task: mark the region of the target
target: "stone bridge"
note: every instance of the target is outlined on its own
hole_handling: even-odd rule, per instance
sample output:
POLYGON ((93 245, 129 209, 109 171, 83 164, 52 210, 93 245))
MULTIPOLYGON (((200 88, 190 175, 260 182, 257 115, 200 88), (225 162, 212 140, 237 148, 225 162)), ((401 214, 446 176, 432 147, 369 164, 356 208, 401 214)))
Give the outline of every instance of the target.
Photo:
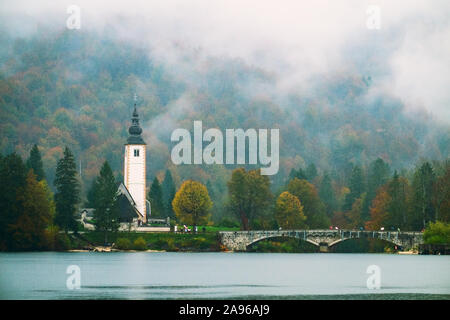
POLYGON ((381 239, 392 243, 400 247, 404 250, 409 250, 423 243, 423 234, 420 232, 372 231, 344 230, 293 230, 241 231, 223 231, 219 233, 221 243, 230 250, 237 251, 246 251, 249 246, 259 241, 272 238, 278 238, 289 237, 299 239, 310 243, 319 247, 320 252, 327 252, 329 248, 338 243, 344 241, 351 239, 364 238, 370 238, 381 239))

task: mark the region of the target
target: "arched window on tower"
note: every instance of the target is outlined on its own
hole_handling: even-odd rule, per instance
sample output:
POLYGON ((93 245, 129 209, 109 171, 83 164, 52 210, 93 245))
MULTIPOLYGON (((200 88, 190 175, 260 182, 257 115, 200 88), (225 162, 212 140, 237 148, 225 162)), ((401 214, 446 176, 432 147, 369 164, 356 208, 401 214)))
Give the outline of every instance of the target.
POLYGON ((135 157, 139 157, 139 149, 134 149, 134 155, 135 157))

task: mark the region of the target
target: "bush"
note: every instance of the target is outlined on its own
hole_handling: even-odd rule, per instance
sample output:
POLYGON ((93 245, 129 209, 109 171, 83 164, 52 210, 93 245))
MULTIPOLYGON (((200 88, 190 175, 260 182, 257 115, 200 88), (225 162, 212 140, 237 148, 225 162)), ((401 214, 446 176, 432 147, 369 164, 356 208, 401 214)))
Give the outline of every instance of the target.
POLYGON ((71 242, 69 237, 67 234, 63 233, 64 234, 58 234, 56 238, 56 243, 55 250, 57 251, 61 251, 70 250, 71 248, 71 242))
POLYGON ((147 250, 147 244, 145 240, 141 237, 139 237, 133 242, 133 246, 135 250, 147 250))
POLYGON ((436 223, 432 223, 432 222, 428 225, 424 233, 423 237, 426 244, 449 244, 450 242, 450 224, 442 223, 444 222, 437 221, 436 223))
POLYGON ((130 250, 132 246, 130 240, 126 238, 118 238, 115 244, 115 247, 121 250, 130 250))

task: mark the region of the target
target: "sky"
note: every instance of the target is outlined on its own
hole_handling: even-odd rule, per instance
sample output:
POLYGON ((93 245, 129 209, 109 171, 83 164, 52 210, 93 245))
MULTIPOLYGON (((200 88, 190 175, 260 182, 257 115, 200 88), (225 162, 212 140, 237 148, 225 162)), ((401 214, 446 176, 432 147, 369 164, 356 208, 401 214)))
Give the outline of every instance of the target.
POLYGON ((163 60, 177 60, 170 49, 175 44, 191 49, 196 48, 209 55, 241 59, 247 63, 274 73, 277 77, 277 91, 290 90, 301 87, 307 87, 311 78, 353 69, 371 76, 374 81, 373 91, 382 91, 400 98, 410 110, 425 108, 439 121, 450 123, 450 0, 408 1, 404 0, 386 1, 343 0, 337 1, 239 0, 223 0, 95 1, 20 1, 10 1, 0 0, 1 29, 11 34, 21 37, 43 31, 36 26, 48 25, 53 29, 64 29, 69 16, 67 9, 69 5, 77 5, 81 11, 81 29, 112 33, 119 37, 153 45, 152 54, 163 60), (371 24, 377 17, 373 12, 374 6, 379 9, 379 29, 370 29, 371 24))

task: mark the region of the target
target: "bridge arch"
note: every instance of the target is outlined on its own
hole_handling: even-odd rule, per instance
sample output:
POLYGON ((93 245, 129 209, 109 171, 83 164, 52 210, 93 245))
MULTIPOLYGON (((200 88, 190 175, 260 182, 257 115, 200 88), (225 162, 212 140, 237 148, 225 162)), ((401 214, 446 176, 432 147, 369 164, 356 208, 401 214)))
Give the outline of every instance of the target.
POLYGON ((285 238, 298 239, 296 240, 307 242, 315 246, 319 247, 321 245, 320 244, 310 239, 304 239, 303 237, 294 235, 274 235, 268 234, 270 235, 265 235, 255 239, 253 239, 247 244, 246 245, 246 249, 247 249, 257 243, 265 240, 274 239, 287 239, 285 238))
POLYGON ((385 242, 383 243, 389 244, 393 246, 403 247, 403 245, 400 241, 396 241, 396 239, 373 238, 371 237, 353 237, 351 238, 343 238, 335 240, 328 244, 328 248, 332 250, 338 245, 343 243, 344 242, 348 242, 353 240, 356 241, 364 239, 370 240, 368 239, 377 240, 379 241, 379 243, 385 242))

